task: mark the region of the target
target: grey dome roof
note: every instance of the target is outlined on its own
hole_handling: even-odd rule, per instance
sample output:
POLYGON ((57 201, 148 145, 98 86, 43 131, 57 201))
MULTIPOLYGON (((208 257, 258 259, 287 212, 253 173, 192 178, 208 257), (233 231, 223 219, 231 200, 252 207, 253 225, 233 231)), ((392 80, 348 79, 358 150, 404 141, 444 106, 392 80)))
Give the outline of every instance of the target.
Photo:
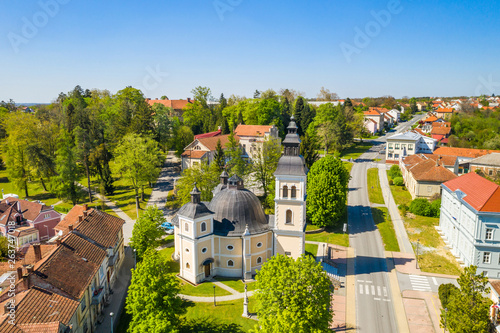
POLYGON ((217 193, 208 206, 208 209, 214 212, 214 232, 219 235, 226 236, 240 236, 245 232, 246 224, 251 234, 256 234, 268 231, 269 227, 268 221, 258 198, 251 192, 243 188, 229 187, 217 193))

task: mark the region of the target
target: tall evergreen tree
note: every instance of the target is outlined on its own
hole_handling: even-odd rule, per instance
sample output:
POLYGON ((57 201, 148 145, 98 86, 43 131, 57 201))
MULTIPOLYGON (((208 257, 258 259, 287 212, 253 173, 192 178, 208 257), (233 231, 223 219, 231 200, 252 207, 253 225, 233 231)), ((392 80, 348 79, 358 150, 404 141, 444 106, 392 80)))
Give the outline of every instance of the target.
POLYGON ((225 164, 225 158, 223 149, 220 139, 217 142, 216 148, 214 156, 214 164, 215 162, 218 167, 221 172, 224 168, 225 164))
POLYGON ((221 126, 221 130, 222 134, 229 134, 230 132, 230 131, 227 119, 228 118, 224 117, 223 116, 221 126))
POLYGON ((320 149, 319 145, 316 139, 308 134, 306 132, 306 135, 302 137, 301 138, 300 153, 304 158, 306 166, 310 169, 313 164, 319 159, 319 155, 317 151, 320 149))
POLYGON ((240 108, 238 115, 237 121, 237 125, 241 124, 245 124, 244 122, 243 115, 241 110, 240 108))
POLYGON ((299 135, 303 135, 303 129, 301 125, 302 123, 302 119, 305 106, 305 102, 303 97, 299 96, 296 101, 295 103, 294 110, 294 116, 296 124, 297 124, 298 130, 299 135))

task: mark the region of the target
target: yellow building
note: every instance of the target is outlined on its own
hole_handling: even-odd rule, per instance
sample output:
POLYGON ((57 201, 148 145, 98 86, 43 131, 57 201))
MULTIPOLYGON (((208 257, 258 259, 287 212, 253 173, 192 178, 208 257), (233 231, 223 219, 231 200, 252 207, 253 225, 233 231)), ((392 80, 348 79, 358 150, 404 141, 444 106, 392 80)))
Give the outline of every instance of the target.
POLYGON ((231 177, 224 171, 220 177, 220 184, 213 190, 214 197, 209 203, 201 202, 200 192, 195 186, 191 194, 191 201, 182 207, 172 221, 175 226, 175 257, 180 263, 180 277, 196 284, 214 276, 237 277, 244 279, 251 279, 266 260, 278 253, 296 258, 304 253, 306 218, 306 176, 307 170, 303 158, 299 155, 300 141, 295 124, 292 117, 284 143, 284 154, 280 159, 275 174, 276 182, 275 215, 266 215, 257 197, 251 192, 245 189, 242 179, 235 174, 231 177))

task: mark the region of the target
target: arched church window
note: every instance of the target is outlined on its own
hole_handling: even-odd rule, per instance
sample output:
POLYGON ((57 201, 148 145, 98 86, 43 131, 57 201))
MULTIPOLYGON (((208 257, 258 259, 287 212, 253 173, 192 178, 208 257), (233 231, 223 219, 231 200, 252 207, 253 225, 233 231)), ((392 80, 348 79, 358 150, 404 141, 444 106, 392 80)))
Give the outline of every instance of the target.
POLYGON ((261 264, 262 262, 262 257, 258 257, 257 260, 257 264, 261 264))
POLYGON ((190 269, 190 265, 187 261, 186 264, 186 269, 190 269))
POLYGON ((228 267, 233 267, 234 266, 234 262, 232 260, 228 260, 228 261, 227 263, 228 267))
POLYGON ((286 186, 283 186, 283 198, 287 198, 288 196, 288 186, 284 185, 286 186))
POLYGON ((298 148, 294 148, 294 155, 296 156, 300 155, 298 153, 298 148))
POLYGON ((206 227, 206 222, 202 222, 201 225, 201 232, 205 232, 207 228, 206 227))
POLYGON ((202 253, 206 253, 207 252, 207 248, 206 247, 201 250, 202 253))
POLYGON ((258 242, 256 246, 259 248, 262 247, 263 243, 262 245, 262 242, 258 242))
POLYGON ((287 224, 291 224, 292 222, 292 212, 289 208, 286 212, 286 222, 287 224))
POLYGON ((185 225, 185 231, 188 232, 189 232, 189 226, 187 222, 185 225))
POLYGON ((291 191, 291 198, 296 198, 296 186, 292 186, 291 191))
POLYGON ((233 245, 228 245, 227 248, 230 252, 231 251, 234 249, 233 245))

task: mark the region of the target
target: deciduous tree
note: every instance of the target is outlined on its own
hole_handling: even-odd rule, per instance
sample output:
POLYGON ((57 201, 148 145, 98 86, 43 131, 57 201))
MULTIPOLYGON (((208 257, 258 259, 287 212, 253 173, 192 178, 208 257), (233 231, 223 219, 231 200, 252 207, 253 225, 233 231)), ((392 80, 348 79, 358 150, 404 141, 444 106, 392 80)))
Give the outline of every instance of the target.
POLYGON ((271 183, 274 182, 274 173, 276 170, 281 154, 281 148, 280 139, 269 136, 263 143, 261 147, 257 148, 257 152, 254 154, 252 168, 252 177, 255 182, 259 184, 260 188, 264 191, 265 198, 269 193, 271 183))
POLYGON ((292 258, 278 254, 267 261, 258 272, 256 277, 257 283, 257 311, 260 327, 256 331, 277 333, 300 332, 328 332, 332 320, 331 299, 331 283, 322 267, 312 257, 303 255, 296 260, 292 258))
POLYGON ((132 230, 131 245, 136 251, 138 258, 143 258, 144 253, 150 248, 155 249, 159 244, 164 231, 160 227, 162 223, 166 222, 162 211, 158 209, 156 205, 147 208, 136 221, 132 230))

